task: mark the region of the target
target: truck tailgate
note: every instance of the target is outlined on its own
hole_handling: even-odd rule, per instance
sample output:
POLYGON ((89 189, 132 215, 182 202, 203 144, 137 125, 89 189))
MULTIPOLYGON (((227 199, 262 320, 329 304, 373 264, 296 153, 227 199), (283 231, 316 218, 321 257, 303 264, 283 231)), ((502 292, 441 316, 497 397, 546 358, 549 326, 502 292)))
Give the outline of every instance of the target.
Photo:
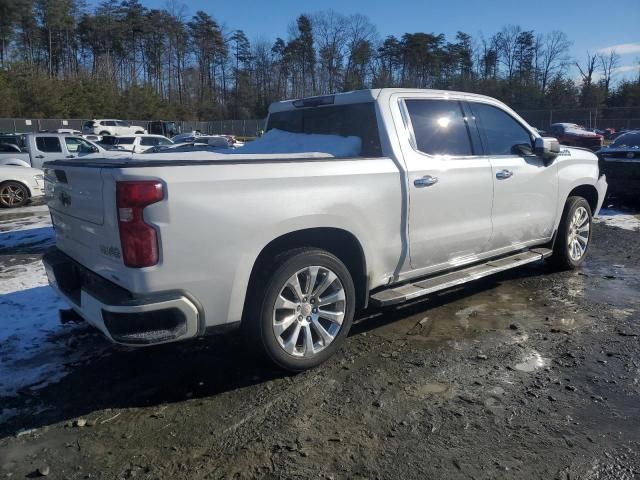
POLYGON ((47 201, 49 208, 61 215, 68 216, 97 225, 102 225, 104 219, 103 196, 103 183, 99 169, 88 167, 58 167, 45 170, 47 201))
POLYGON ((123 267, 121 256, 117 220, 115 216, 115 199, 105 194, 103 174, 103 170, 97 166, 90 166, 65 165, 45 166, 45 186, 46 198, 56 235, 56 243, 58 248, 78 262, 105 277, 115 281, 123 267))

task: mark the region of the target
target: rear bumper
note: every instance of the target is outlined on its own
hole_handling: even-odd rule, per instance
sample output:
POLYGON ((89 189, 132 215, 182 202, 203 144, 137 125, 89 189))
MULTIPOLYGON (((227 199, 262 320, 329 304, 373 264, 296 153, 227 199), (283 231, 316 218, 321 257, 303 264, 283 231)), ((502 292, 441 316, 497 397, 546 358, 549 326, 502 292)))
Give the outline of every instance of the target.
POLYGON ((50 284, 60 296, 64 298, 79 315, 92 325, 102 331, 105 336, 114 343, 130 346, 141 346, 179 341, 197 336, 203 332, 203 316, 195 301, 184 292, 175 291, 143 296, 135 295, 90 271, 57 249, 52 249, 42 258, 50 284))

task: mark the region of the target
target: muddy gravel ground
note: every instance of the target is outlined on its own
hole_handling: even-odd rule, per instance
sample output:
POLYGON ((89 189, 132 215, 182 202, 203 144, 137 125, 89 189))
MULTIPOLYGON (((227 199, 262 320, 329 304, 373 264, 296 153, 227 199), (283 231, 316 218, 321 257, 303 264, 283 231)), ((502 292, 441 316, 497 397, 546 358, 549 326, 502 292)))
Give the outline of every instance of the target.
MULTIPOLYGON (((38 389, 23 388, 17 396, 0 398, 0 409, 15 413, 0 426, 0 478, 38 477, 80 479, 310 478, 451 479, 537 478, 544 479, 640 479, 640 233, 597 224, 587 265, 579 271, 557 273, 537 263, 399 308, 362 312, 343 350, 322 367, 297 375, 287 375, 248 351, 236 334, 141 350, 113 348, 89 327, 77 329, 65 340, 68 350, 82 349, 95 354, 68 366, 68 374, 57 383, 38 389)), ((4 253, 31 262, 41 251, 4 253)))

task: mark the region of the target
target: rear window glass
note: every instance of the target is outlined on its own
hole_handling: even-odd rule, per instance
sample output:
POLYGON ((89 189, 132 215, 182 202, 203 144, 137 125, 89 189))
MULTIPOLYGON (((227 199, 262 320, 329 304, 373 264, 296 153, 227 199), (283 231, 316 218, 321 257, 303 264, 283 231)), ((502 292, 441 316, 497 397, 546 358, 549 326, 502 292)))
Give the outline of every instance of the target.
MULTIPOLYGON (((20 153, 21 151, 19 147, 17 145, 13 144, 5 143, 0 143, 0 151, 0 152, 7 153, 20 153)), ((0 142, 3 140, 1 139, 0 138, 0 142)))
POLYGON ((156 137, 142 137, 140 143, 140 145, 145 146, 154 146, 158 144, 160 140, 156 137))
POLYGON ((621 148, 625 147, 630 148, 640 148, 640 132, 629 133, 623 134, 618 137, 614 141, 611 146, 617 148, 621 148))
POLYGON ((42 152, 62 152, 60 141, 57 137, 36 137, 36 145, 38 150, 42 152))
POLYGON ((114 143, 116 145, 131 145, 135 142, 135 137, 116 137, 116 139, 114 143))
POLYGON ((382 157, 382 152, 374 102, 356 104, 296 109, 288 111, 272 113, 269 117, 267 130, 276 129, 293 133, 318 134, 346 136, 355 136, 360 138, 362 143, 361 157, 382 157))

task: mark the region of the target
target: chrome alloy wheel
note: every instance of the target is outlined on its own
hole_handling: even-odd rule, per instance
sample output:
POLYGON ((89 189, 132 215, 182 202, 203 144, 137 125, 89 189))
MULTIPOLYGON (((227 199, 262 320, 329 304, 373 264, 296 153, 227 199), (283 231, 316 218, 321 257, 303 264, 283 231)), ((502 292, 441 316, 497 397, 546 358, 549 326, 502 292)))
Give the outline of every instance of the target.
POLYGON ((327 348, 340 332, 346 311, 346 295, 342 283, 336 274, 328 268, 320 266, 308 266, 298 271, 286 281, 275 301, 272 318, 272 328, 278 343, 285 352, 296 357, 312 357, 327 348))
POLYGON ((589 239, 590 229, 589 214, 585 207, 581 206, 576 209, 570 222, 567 243, 570 258, 575 261, 579 261, 584 255, 586 251, 589 239))
POLYGON ((11 207, 19 205, 23 203, 27 197, 27 193, 24 187, 20 185, 14 183, 10 183, 0 187, 0 203, 6 207, 11 207))

